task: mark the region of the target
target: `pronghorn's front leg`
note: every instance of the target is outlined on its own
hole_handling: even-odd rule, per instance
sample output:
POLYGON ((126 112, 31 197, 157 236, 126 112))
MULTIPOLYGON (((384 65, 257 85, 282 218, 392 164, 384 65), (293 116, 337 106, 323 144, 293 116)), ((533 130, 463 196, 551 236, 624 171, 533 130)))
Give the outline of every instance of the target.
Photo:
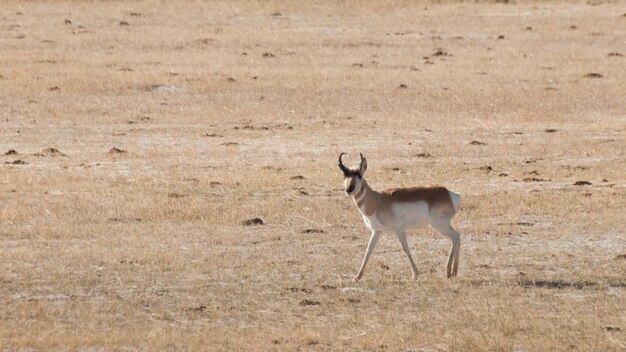
POLYGON ((403 231, 396 231, 396 234, 401 244, 403 249, 407 256, 412 268, 413 273, 412 280, 416 280, 418 275, 417 267, 412 258, 405 231, 401 230, 403 231))
POLYGON ((368 261, 370 256, 374 249, 378 241, 381 234, 381 233, 382 232, 373 230, 372 233, 366 252, 366 253, 361 266, 358 273, 353 279, 354 282, 358 282, 361 278, 363 274, 368 261))

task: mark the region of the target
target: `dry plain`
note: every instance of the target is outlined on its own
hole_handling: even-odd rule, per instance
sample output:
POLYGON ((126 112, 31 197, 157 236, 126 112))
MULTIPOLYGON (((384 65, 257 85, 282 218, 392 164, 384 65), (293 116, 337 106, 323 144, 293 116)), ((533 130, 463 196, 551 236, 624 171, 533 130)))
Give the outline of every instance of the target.
POLYGON ((626 9, 620 1, 491 3, 433 2, 266 2, 71 1, 11 2, 0 3, 0 351, 79 350, 87 351, 144 350, 626 351, 626 192, 626 9), (352 283, 370 236, 352 202, 343 192, 336 156, 347 151, 353 165, 362 151, 369 160, 368 182, 375 188, 440 183, 462 194, 464 207, 453 223, 462 235, 460 276, 452 281, 444 277, 449 242, 429 228, 410 232, 409 242, 421 276, 410 282, 411 269, 394 235, 383 236, 361 283, 352 283), (261 218, 264 224, 246 226, 245 220, 261 218))

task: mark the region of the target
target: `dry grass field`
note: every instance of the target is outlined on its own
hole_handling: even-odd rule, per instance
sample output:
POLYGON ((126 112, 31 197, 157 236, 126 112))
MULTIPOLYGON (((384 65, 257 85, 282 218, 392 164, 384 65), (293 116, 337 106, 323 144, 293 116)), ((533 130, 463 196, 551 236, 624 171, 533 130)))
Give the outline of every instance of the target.
POLYGON ((0 5, 0 351, 235 350, 507 351, 625 351, 626 342, 626 8, 621 1, 496 3, 492 2, 284 2, 273 0, 234 2, 80 1, 3 1, 0 5), (410 282, 411 269, 393 233, 384 235, 361 282, 350 282, 360 264, 370 235, 352 201, 345 195, 336 159, 342 151, 353 166, 362 151, 369 161, 368 181, 374 188, 440 183, 463 195, 463 208, 453 223, 462 235, 460 277, 449 281, 444 275, 450 242, 428 227, 409 232, 409 242, 421 276, 410 282), (245 225, 246 219, 262 218, 263 224, 245 225))

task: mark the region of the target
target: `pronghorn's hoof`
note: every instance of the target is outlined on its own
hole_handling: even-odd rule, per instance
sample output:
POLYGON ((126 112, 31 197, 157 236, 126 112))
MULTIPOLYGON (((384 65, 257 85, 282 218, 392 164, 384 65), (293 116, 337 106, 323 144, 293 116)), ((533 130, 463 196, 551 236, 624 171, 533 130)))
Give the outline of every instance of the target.
POLYGON ((354 279, 350 280, 353 282, 359 282, 362 276, 358 275, 352 278, 354 279))
POLYGON ((417 281, 418 275, 413 275, 411 279, 411 281, 417 281))

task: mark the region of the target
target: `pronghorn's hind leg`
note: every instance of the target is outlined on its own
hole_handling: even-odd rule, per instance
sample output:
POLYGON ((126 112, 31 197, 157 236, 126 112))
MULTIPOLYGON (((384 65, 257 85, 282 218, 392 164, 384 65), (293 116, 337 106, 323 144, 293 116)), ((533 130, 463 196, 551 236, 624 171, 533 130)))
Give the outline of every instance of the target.
POLYGON ((405 231, 401 230, 403 231, 397 230, 396 234, 401 244, 404 251, 407 256, 413 271, 412 280, 416 280, 418 275, 418 271, 416 265, 413 260, 412 257, 406 236, 406 235, 405 231))
POLYGON ((451 275, 453 276, 457 276, 458 274, 458 270, 460 251, 460 235, 455 229, 450 226, 450 228, 453 234, 453 238, 455 238, 456 244, 456 248, 451 249, 451 257, 452 255, 452 251, 454 252, 453 267, 452 265, 451 275))
POLYGON ((360 280, 363 275, 365 268, 370 257, 380 237, 381 233, 380 231, 372 231, 372 234, 367 248, 366 253, 361 266, 358 273, 353 279, 352 281, 357 282, 360 280))
POLYGON ((460 251, 460 235, 450 224, 451 217, 442 214, 440 215, 431 215, 430 220, 430 225, 437 231, 451 240, 452 244, 446 267, 447 278, 457 276, 460 251))

